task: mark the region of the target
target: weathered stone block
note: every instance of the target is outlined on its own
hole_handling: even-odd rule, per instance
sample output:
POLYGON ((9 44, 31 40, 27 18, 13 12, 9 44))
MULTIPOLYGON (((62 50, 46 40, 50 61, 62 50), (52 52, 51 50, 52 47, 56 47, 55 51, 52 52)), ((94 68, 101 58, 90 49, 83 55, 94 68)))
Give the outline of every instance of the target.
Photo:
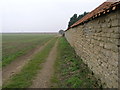
POLYGON ((114 28, 116 26, 117 27, 119 23, 117 22, 119 22, 118 19, 115 19, 114 21, 113 19, 111 24, 114 28))
POLYGON ((120 34, 118 33, 119 34, 113 33, 112 34, 111 32, 110 37, 120 39, 120 34))

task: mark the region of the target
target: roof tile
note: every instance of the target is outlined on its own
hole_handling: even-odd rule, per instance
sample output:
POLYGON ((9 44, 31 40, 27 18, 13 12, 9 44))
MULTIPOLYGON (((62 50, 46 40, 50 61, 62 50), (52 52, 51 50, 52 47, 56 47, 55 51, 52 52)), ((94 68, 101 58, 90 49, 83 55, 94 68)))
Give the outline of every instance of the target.
MULTIPOLYGON (((106 13, 110 12, 110 9, 120 4, 120 1, 116 2, 105 2, 103 3, 95 9, 86 15, 81 19, 76 22, 71 26, 67 29, 67 30, 74 27, 79 25, 91 19, 102 15, 102 14, 106 14, 106 13)), ((115 9, 116 9, 116 8, 115 7, 115 9)))

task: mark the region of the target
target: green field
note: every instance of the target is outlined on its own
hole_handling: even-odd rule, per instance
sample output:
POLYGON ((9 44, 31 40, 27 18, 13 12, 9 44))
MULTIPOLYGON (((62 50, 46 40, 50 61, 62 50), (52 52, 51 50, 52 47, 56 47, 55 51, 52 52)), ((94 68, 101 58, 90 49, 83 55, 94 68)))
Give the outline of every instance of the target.
POLYGON ((2 34, 2 65, 3 67, 10 63, 17 58, 29 52, 33 49, 37 47, 38 46, 42 45, 46 42, 53 38, 55 35, 56 34, 2 34))

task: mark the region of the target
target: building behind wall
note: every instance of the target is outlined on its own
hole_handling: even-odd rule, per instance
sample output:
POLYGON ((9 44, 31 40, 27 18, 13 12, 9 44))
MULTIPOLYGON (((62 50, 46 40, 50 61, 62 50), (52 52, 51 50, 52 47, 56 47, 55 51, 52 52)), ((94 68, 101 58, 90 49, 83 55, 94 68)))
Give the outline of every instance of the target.
POLYGON ((120 21, 120 1, 116 1, 118 2, 105 2, 85 16, 80 20, 75 23, 65 31, 65 36, 68 41, 75 50, 76 52, 83 60, 94 73, 97 79, 100 79, 103 84, 103 87, 114 88, 118 88, 118 66, 120 51, 119 52, 120 48, 120 21))

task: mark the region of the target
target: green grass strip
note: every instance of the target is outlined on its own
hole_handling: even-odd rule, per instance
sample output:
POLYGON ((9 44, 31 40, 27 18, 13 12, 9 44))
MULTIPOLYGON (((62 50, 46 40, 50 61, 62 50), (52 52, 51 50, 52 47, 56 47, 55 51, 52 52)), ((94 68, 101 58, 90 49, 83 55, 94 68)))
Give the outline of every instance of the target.
POLYGON ((36 54, 34 58, 29 61, 27 65, 24 66, 20 73, 17 74, 12 77, 10 81, 8 81, 4 86, 3 84, 3 88, 24 88, 29 87, 32 83, 32 81, 36 75, 39 70, 41 69, 40 64, 44 62, 48 55, 50 51, 54 45, 57 39, 58 38, 55 38, 49 42, 47 46, 45 46, 45 48, 40 52, 36 54))
MULTIPOLYGON (((2 61, 2 67, 4 67, 11 63, 10 63, 19 57, 29 52, 28 51, 30 51, 31 49, 33 49, 33 47, 27 47, 27 48, 23 48, 22 50, 19 51, 14 53, 15 53, 3 58, 3 61, 2 61)), ((34 47, 34 48, 36 48, 34 47)))
POLYGON ((101 86, 101 84, 98 84, 98 83, 92 72, 88 67, 82 60, 79 56, 77 56, 74 50, 67 41, 64 37, 62 37, 59 39, 58 48, 58 52, 57 59, 54 66, 55 70, 55 72, 51 80, 52 84, 51 86, 54 88, 100 88, 101 86))

